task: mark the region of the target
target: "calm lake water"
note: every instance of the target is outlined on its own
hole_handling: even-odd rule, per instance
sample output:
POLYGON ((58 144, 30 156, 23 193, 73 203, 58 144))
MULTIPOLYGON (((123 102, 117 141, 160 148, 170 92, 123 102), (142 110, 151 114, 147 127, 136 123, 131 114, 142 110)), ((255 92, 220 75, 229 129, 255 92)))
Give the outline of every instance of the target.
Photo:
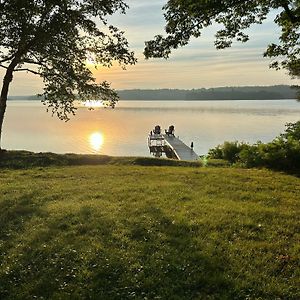
POLYGON ((270 141, 284 130, 286 122, 294 122, 300 120, 300 104, 295 100, 272 100, 268 101, 120 101, 115 110, 100 108, 91 111, 84 107, 78 108, 76 116, 66 123, 46 112, 45 107, 38 101, 9 101, 3 131, 3 148, 10 149, 21 149, 39 152, 49 151, 59 153, 93 153, 117 156, 150 156, 147 144, 147 136, 154 126, 158 124, 164 129, 173 124, 175 128, 175 134, 189 145, 193 140, 195 152, 200 155, 206 154, 209 149, 227 140, 231 141, 238 140, 253 143, 259 140, 265 142, 270 141))

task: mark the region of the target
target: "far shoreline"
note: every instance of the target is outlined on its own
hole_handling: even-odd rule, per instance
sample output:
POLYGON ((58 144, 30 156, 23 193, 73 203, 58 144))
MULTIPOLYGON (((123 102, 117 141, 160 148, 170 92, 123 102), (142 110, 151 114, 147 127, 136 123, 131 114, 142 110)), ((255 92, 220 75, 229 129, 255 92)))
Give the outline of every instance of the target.
MULTIPOLYGON (((119 102, 123 101, 138 102, 167 102, 165 101, 172 102, 203 102, 230 101, 287 101, 291 100, 296 101, 300 101, 296 98, 275 98, 273 99, 200 99, 196 100, 174 99, 159 99, 161 100, 155 99, 120 99, 119 102)), ((25 102, 30 101, 37 102, 41 102, 42 99, 19 99, 11 98, 7 100, 9 101, 7 102, 25 102)))
MULTIPOLYGON (((139 89, 117 90, 117 92, 121 101, 221 101, 261 100, 283 100, 287 99, 294 100, 298 98, 297 89, 295 86, 283 85, 276 85, 272 86, 253 86, 231 87, 204 88, 192 89, 139 89)), ((42 100, 42 96, 32 95, 14 95, 9 97, 9 100, 26 100, 30 101, 37 100, 42 100)))

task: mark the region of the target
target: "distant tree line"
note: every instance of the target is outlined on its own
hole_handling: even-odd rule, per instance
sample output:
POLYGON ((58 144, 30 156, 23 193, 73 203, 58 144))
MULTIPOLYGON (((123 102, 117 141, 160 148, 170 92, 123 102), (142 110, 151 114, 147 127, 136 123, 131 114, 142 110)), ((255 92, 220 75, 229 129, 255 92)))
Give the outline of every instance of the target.
POLYGON ((261 100, 284 99, 297 99, 297 91, 293 87, 286 85, 279 85, 277 86, 262 86, 240 87, 224 87, 204 89, 206 88, 188 90, 176 89, 165 89, 149 90, 143 89, 123 90, 117 92, 122 100, 261 100))
MULTIPOLYGON (((204 89, 206 88, 188 90, 178 89, 160 89, 152 90, 142 89, 122 90, 118 91, 120 99, 125 100, 261 100, 284 99, 297 99, 297 92, 293 87, 286 85, 279 85, 277 86, 262 86, 240 87, 223 87, 204 89)), ((41 100, 42 96, 29 95, 25 96, 13 96, 9 97, 9 100, 41 100)))

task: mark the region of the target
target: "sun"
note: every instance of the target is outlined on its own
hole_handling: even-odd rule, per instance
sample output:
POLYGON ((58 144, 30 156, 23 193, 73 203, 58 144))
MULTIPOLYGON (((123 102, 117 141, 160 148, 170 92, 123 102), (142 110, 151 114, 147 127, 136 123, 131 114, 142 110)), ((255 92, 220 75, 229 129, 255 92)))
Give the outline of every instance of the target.
POLYGON ((94 132, 89 136, 89 140, 90 144, 91 147, 94 151, 99 152, 104 142, 104 138, 102 133, 98 132, 94 132))

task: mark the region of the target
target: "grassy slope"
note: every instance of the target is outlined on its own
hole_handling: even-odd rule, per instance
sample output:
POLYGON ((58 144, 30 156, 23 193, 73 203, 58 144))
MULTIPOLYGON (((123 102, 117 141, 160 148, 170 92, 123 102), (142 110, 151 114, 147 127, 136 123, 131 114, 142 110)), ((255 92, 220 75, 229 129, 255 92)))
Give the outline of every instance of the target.
MULTIPOLYGON (((35 167, 60 166, 98 165, 130 165, 153 166, 185 166, 197 167, 201 166, 201 162, 199 161, 194 162, 182 161, 167 159, 158 159, 150 157, 118 157, 102 155, 72 154, 39 153, 35 153, 27 151, 0 151, 0 168, 4 168, 23 169, 35 167)), ((217 165, 229 165, 225 160, 212 160, 212 164, 217 165)))
POLYGON ((32 299, 33 296, 58 299, 211 299, 299 299, 299 269, 299 208, 300 180, 295 177, 262 170, 244 170, 227 168, 153 167, 103 165, 99 166, 53 167, 16 170, 2 169, 0 181, 0 299, 32 299))

